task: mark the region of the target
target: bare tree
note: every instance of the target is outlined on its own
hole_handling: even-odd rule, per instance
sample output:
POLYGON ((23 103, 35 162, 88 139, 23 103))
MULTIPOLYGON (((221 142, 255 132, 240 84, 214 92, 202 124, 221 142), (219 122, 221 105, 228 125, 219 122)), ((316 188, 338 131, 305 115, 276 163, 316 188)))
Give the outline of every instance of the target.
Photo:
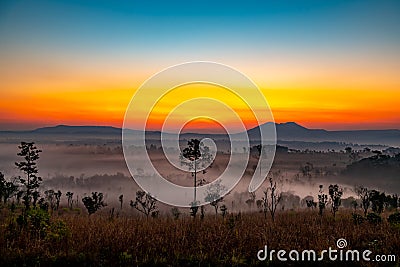
MULTIPOLYGON (((205 212, 206 210, 205 205, 201 205, 203 206, 200 206, 200 216, 201 220, 203 220, 205 216, 205 212)), ((200 179, 202 180, 199 180, 197 185, 200 186, 204 185, 208 183, 205 179, 200 179)))
POLYGON ((277 186, 277 182, 276 180, 278 175, 276 174, 274 175, 269 177, 269 187, 264 191, 264 195, 262 199, 263 203, 264 211, 265 218, 268 210, 270 212, 273 222, 274 220, 277 207, 282 197, 282 193, 278 190, 277 186))
POLYGON ((157 212, 157 200, 148 193, 140 190, 136 192, 136 198, 134 202, 132 199, 129 205, 145 215, 148 218, 152 213, 157 212))
MULTIPOLYGON (((259 160, 260 160, 263 153, 262 153, 264 149, 265 148, 261 145, 263 144, 259 144, 255 146, 254 146, 251 148, 250 149, 251 153, 252 151, 252 156, 259 160)), ((261 179, 262 172, 262 170, 261 166, 262 166, 260 163, 259 174, 261 179)))
POLYGON ((193 216, 191 217, 196 218, 197 213, 199 208, 198 203, 199 202, 192 202, 190 207, 190 216, 193 216))
POLYGON ((386 204, 387 206, 387 198, 384 192, 380 192, 376 190, 371 190, 370 196, 371 204, 371 208, 374 213, 378 213, 379 214, 383 212, 385 207, 386 204))
POLYGON ((54 195, 55 195, 56 203, 56 210, 60 209, 59 208, 59 206, 61 199, 62 193, 59 189, 54 195))
POLYGON ((329 195, 331 200, 332 212, 335 218, 336 212, 337 212, 339 207, 341 204, 341 198, 343 194, 343 189, 341 188, 336 184, 334 185, 330 185, 329 188, 329 195))
POLYGON ((258 210, 262 209, 263 205, 263 203, 262 199, 258 199, 256 202, 256 205, 258 210))
POLYGON ((217 216, 219 205, 219 203, 223 201, 223 197, 222 197, 220 198, 219 198, 211 202, 210 201, 210 205, 214 207, 215 211, 215 215, 217 216))
POLYGON ((55 191, 51 189, 47 190, 44 193, 47 201, 50 205, 51 210, 55 210, 56 208, 56 204, 55 191))
POLYGON ((181 214, 180 210, 176 207, 173 207, 171 210, 172 216, 173 214, 174 219, 177 219, 175 220, 179 219, 179 218, 181 214))
POLYGON ((205 201, 210 202, 210 205, 214 207, 215 211, 215 214, 217 217, 219 205, 223 200, 223 198, 222 196, 224 193, 226 189, 227 188, 223 185, 221 185, 220 181, 208 186, 207 189, 207 194, 205 198, 205 201))
POLYGON ((249 200, 248 198, 245 202, 249 207, 249 208, 251 211, 253 207, 255 202, 256 196, 255 192, 249 192, 249 200))
POLYGON ((68 206, 72 211, 72 209, 73 199, 72 201, 73 194, 72 192, 68 192, 66 193, 68 206))
POLYGON ((368 210, 370 206, 371 200, 371 192, 368 188, 361 186, 356 186, 355 191, 356 193, 359 197, 361 201, 361 208, 363 209, 364 215, 365 217, 367 214, 368 210))
POLYGON ((319 186, 318 203, 319 211, 319 215, 322 216, 323 212, 323 211, 326 207, 326 205, 328 201, 328 195, 324 194, 323 191, 323 185, 321 185, 319 186))
POLYGON ((226 214, 227 214, 227 210, 228 210, 225 204, 222 204, 220 208, 222 217, 225 218, 226 214))

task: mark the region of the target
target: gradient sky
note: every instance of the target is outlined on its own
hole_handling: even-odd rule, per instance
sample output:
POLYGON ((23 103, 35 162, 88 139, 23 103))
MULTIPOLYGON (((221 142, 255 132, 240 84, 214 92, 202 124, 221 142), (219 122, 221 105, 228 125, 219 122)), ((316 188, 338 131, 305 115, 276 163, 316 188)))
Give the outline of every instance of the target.
POLYGON ((117 1, 35 1, 1 0, 0 8, 0 130, 29 129, 60 124, 81 125, 108 125, 121 127, 125 110, 136 89, 150 76, 171 65, 194 60, 214 61, 232 66, 246 74, 261 88, 269 103, 277 122, 295 121, 310 128, 343 129, 375 129, 400 128, 400 1, 217 1, 117 1))

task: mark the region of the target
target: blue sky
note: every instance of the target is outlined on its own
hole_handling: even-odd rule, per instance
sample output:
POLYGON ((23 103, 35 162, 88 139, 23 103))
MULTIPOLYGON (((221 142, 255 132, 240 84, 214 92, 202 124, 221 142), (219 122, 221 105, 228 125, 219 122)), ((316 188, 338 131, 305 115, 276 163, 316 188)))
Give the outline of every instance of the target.
MULTIPOLYGON (((77 1, 46 1, 2 0, 0 4, 0 90, 3 94, 0 108, 7 111, 5 118, 13 118, 0 120, 0 126, 14 128, 14 120, 27 116, 20 109, 35 97, 46 96, 35 101, 54 103, 65 101, 53 107, 46 106, 36 113, 49 118, 48 112, 63 114, 68 112, 60 108, 78 104, 67 102, 61 97, 68 91, 84 92, 92 90, 110 91, 93 106, 107 105, 114 110, 124 110, 125 101, 107 103, 113 90, 127 90, 138 87, 148 77, 169 66, 193 60, 215 61, 235 67, 249 76, 263 89, 280 121, 296 120, 307 126, 333 128, 376 128, 387 127, 398 128, 400 108, 393 111, 398 104, 400 81, 400 1, 77 1), (379 101, 375 116, 367 115, 365 103, 377 102, 378 93, 379 101), (343 118, 348 118, 350 113, 353 117, 347 124, 333 125, 343 118), (305 109, 304 119, 292 117, 305 109), (20 98, 15 108, 7 104, 20 98), (58 91, 60 95, 49 95, 58 91)), ((34 126, 57 123, 56 119, 42 122, 37 118, 35 123, 22 122, 34 126)), ((112 115, 114 126, 118 126, 122 111, 112 115)), ((72 118, 58 123, 73 123, 72 118)), ((100 123, 86 119, 83 123, 100 123)), ((68 97, 85 99, 81 95, 68 97)))
POLYGON ((364 49, 368 48, 374 51, 383 48, 393 50, 400 42, 400 1, 216 1, 120 1, 75 1, 38 1, 2 1, 1 8, 0 32, 3 37, 0 44, 13 47, 16 45, 29 48, 54 50, 61 49, 74 52, 113 53, 117 50, 137 54, 146 53, 150 58, 153 51, 158 55, 158 50, 167 51, 173 55, 179 53, 197 54, 206 56, 216 50, 223 53, 254 55, 270 48, 298 53, 340 49, 350 53, 360 46, 364 49))

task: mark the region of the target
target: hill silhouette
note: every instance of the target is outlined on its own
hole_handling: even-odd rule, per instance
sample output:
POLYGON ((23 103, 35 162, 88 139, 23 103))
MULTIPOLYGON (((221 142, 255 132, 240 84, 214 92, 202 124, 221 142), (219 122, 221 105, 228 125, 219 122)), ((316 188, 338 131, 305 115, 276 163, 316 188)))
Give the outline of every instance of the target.
MULTIPOLYGON (((293 122, 288 122, 275 124, 277 135, 277 139, 283 141, 323 142, 339 142, 359 144, 375 144, 400 147, 400 130, 395 129, 381 130, 359 130, 337 131, 330 131, 322 129, 310 129, 293 122)), ((95 135, 102 136, 106 135, 120 138, 122 132, 121 128, 106 126, 77 126, 60 125, 52 127, 46 127, 40 128, 30 131, 4 131, 0 132, 1 135, 33 135, 37 136, 46 135, 95 135)), ((268 122, 247 131, 251 140, 255 140, 259 139, 259 128, 264 129, 272 127, 274 123, 268 122)), ((207 134, 185 133, 181 135, 186 139, 195 138, 199 136, 214 138, 219 140, 227 138, 227 135, 215 134, 207 134)), ((156 138, 160 135, 160 131, 149 131, 146 135, 156 138)), ((133 133, 140 134, 139 130, 129 130, 133 133)))

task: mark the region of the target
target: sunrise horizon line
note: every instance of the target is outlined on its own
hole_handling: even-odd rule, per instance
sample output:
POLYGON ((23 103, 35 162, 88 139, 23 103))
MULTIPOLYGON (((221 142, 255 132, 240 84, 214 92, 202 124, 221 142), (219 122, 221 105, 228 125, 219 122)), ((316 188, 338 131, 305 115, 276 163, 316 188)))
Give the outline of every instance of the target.
MULTIPOLYGON (((70 124, 60 123, 58 124, 52 124, 40 126, 33 127, 31 128, 29 127, 21 129, 1 129, 0 132, 30 132, 38 130, 47 128, 66 127, 92 127, 120 129, 122 130, 124 128, 121 126, 117 126, 109 124, 70 124)), ((286 121, 284 122, 275 122, 276 125, 294 124, 301 127, 305 128, 309 130, 323 130, 331 132, 340 131, 381 131, 400 130, 400 128, 373 128, 375 127, 367 128, 363 127, 357 128, 346 128, 328 129, 322 126, 318 127, 318 126, 314 127, 306 126, 302 123, 294 121, 286 121)), ((213 129, 197 128, 191 130, 186 130, 181 133, 187 134, 190 133, 194 134, 198 133, 202 133, 201 130, 207 131, 208 130, 213 131, 213 129), (199 131, 201 132, 194 132, 199 131)), ((272 122, 266 122, 259 125, 247 129, 247 131, 266 124, 272 122)), ((149 129, 146 131, 158 132, 162 132, 161 130, 153 129, 149 129)), ((137 131, 141 131, 134 128, 127 128, 127 129, 137 131)), ((163 131, 166 133, 173 133, 170 131, 163 131)), ((211 134, 219 134, 216 132, 212 132, 211 134)))

